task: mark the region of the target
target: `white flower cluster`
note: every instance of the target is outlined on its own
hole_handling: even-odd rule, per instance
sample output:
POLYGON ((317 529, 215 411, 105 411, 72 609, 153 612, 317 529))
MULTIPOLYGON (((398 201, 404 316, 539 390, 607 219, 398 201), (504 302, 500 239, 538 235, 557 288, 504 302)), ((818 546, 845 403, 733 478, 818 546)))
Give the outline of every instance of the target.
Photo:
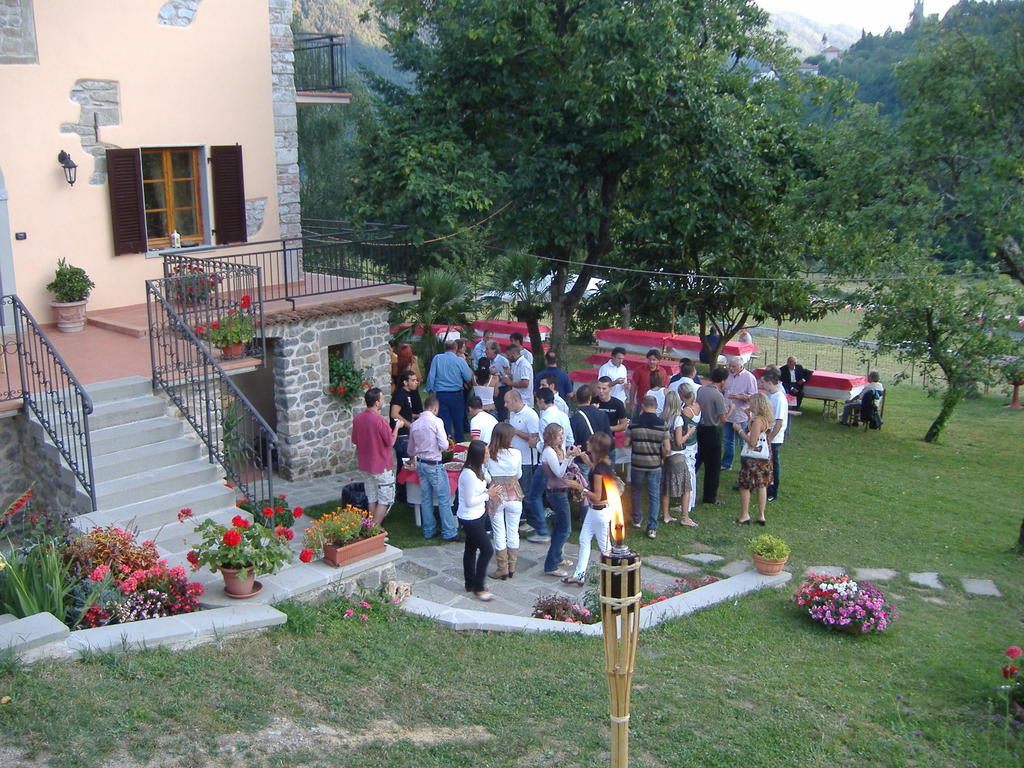
POLYGON ((823 590, 835 591, 840 597, 847 597, 852 596, 857 593, 858 588, 857 582, 852 581, 829 584, 822 583, 819 587, 823 590))

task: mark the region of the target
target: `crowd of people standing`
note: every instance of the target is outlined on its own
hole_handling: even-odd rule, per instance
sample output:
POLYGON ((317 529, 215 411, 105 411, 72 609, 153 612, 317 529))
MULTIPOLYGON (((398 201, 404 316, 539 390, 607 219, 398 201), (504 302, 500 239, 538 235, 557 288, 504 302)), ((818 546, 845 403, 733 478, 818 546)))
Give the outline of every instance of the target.
POLYGON ((355 417, 352 436, 371 512, 379 523, 395 499, 395 474, 404 467, 415 470, 420 489, 423 537, 465 542, 465 589, 486 602, 494 597, 485 588, 485 578, 514 578, 521 534, 530 542, 548 544, 543 572, 570 584, 583 584, 593 539, 601 551, 608 551, 608 483, 615 479, 616 439, 629 449, 629 521, 653 540, 662 524, 698 527, 691 514, 697 503, 697 475, 704 468, 702 503, 716 506, 721 472, 731 470, 738 443, 741 467, 737 482, 742 508, 737 524, 751 524, 750 497, 757 499, 757 524, 766 525, 766 504, 777 498, 780 474, 779 458, 788 422, 788 404, 777 367, 764 370, 759 384, 739 358, 730 358, 728 367, 712 367, 708 381, 701 381, 692 360, 680 360, 677 374, 667 377, 660 350, 649 350, 645 365, 630 374, 624 363, 625 349, 615 348, 593 384, 584 384, 574 391, 554 352, 545 353, 545 368, 535 373, 532 355, 514 335, 504 350, 487 332, 475 346, 453 339, 431 362, 420 397, 420 366, 405 344, 393 356, 391 405, 385 417, 383 392, 378 387, 366 390, 364 411, 355 417), (468 434, 469 440, 455 504, 442 458, 452 442, 462 443, 468 434), (580 548, 575 570, 562 551, 571 531, 571 497, 581 506, 580 548), (497 568, 485 574, 492 558, 497 568))

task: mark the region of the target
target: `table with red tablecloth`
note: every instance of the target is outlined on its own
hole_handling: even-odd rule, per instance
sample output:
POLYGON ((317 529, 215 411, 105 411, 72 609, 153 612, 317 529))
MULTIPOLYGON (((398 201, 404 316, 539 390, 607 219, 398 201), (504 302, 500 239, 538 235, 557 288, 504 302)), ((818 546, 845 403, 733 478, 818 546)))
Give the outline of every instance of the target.
MULTIPOLYGON (((822 414, 829 417, 837 414, 837 405, 859 396, 868 383, 867 376, 846 374, 823 371, 814 371, 805 384, 803 390, 803 397, 821 400, 825 402, 826 406, 822 414)), ((753 373, 759 378, 764 369, 760 368, 753 373)))
MULTIPOLYGON (((448 340, 457 340, 462 338, 462 333, 459 327, 440 324, 435 324, 430 327, 431 334, 435 336, 439 341, 448 340)), ((390 332, 392 336, 396 336, 399 332, 410 328, 412 324, 407 322, 391 327, 390 332)), ((417 325, 413 330, 409 340, 416 341, 423 337, 423 325, 417 325)))
MULTIPOLYGON (((680 334, 668 334, 657 332, 609 328, 597 330, 594 334, 598 346, 610 350, 617 346, 621 346, 631 353, 644 357, 650 349, 657 349, 668 355, 679 358, 685 357, 698 360, 701 352, 701 342, 699 336, 680 334)), ((746 363, 760 348, 753 344, 735 341, 729 341, 722 347, 721 354, 727 356, 738 356, 746 363)))
MULTIPOLYGON (((406 487, 406 500, 412 506, 417 527, 422 527, 420 510, 421 492, 419 485, 419 478, 417 470, 403 467, 399 472, 395 482, 406 487)), ((453 503, 457 493, 458 479, 462 467, 452 470, 446 470, 453 503)), ((456 444, 453 450, 457 453, 466 452, 467 446, 460 444, 456 444)), ((453 515, 455 510, 453 506, 453 515)))
MULTIPOLYGON (((523 335, 524 339, 529 339, 529 331, 526 322, 496 320, 482 320, 472 323, 475 333, 482 335, 484 331, 493 331, 495 340, 499 341, 503 340, 507 343, 510 335, 517 332, 523 335)), ((551 328, 539 323, 540 336, 543 341, 548 340, 551 328)))

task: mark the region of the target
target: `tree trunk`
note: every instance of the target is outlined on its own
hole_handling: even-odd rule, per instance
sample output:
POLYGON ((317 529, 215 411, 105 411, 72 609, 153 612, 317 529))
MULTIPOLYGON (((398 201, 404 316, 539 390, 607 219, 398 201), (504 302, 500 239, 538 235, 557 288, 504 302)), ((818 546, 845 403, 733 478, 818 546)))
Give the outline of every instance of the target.
POLYGON ((544 368, 544 347, 539 328, 539 318, 535 315, 529 315, 524 318, 520 316, 519 320, 526 322, 534 359, 534 371, 544 368))
POLYGON ((1015 239, 1011 236, 1007 236, 997 245, 997 253, 1005 268, 1003 272, 1024 285, 1024 261, 1021 257, 1021 250, 1015 239))
POLYGON ((631 302, 627 302, 622 305, 620 319, 620 328, 628 331, 631 327, 632 313, 631 302))
POLYGON ((1018 538, 1018 547, 1024 550, 1024 519, 1022 519, 1021 525, 1018 538))
POLYGON ((937 441, 945 427, 953 411, 963 398, 964 394, 963 388, 959 386, 950 385, 947 389, 943 397, 941 410, 938 416, 928 429, 924 438, 924 442, 931 443, 937 441))

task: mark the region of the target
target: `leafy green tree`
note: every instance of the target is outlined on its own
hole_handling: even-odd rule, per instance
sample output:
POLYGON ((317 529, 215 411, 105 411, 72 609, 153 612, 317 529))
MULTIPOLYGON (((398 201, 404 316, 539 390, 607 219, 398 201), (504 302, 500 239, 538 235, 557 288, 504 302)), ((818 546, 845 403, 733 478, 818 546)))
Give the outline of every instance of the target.
POLYGON ((543 368, 543 342, 539 328, 541 319, 548 310, 548 283, 550 279, 550 271, 545 263, 525 250, 503 254, 493 260, 485 285, 489 286, 494 311, 507 304, 518 321, 526 323, 531 346, 534 351, 534 367, 543 368))
POLYGON ((853 340, 858 342, 874 332, 880 351, 892 351, 901 361, 918 363, 929 393, 942 399, 940 411, 922 439, 926 442, 937 441, 958 404, 978 382, 993 382, 990 361, 1011 349, 1011 339, 997 328, 1007 302, 1013 297, 1007 280, 963 281, 941 274, 940 266, 933 260, 918 257, 903 263, 890 279, 880 279, 860 293, 858 298, 869 307, 853 340))
POLYGON ((360 185, 368 209, 386 208, 395 220, 410 221, 422 234, 455 229, 511 200, 513 207, 493 220, 495 234, 505 246, 528 248, 551 265, 550 301, 554 341, 562 344, 568 323, 595 272, 615 249, 624 183, 648 172, 648 165, 671 148, 689 142, 709 110, 727 121, 729 115, 715 104, 750 92, 755 79, 747 65, 752 58, 782 70, 791 62, 779 38, 768 30, 766 13, 745 0, 656 0, 640 3, 617 0, 493 0, 463 1, 375 0, 376 12, 398 64, 417 77, 414 90, 388 89, 379 130, 367 139, 360 185))

